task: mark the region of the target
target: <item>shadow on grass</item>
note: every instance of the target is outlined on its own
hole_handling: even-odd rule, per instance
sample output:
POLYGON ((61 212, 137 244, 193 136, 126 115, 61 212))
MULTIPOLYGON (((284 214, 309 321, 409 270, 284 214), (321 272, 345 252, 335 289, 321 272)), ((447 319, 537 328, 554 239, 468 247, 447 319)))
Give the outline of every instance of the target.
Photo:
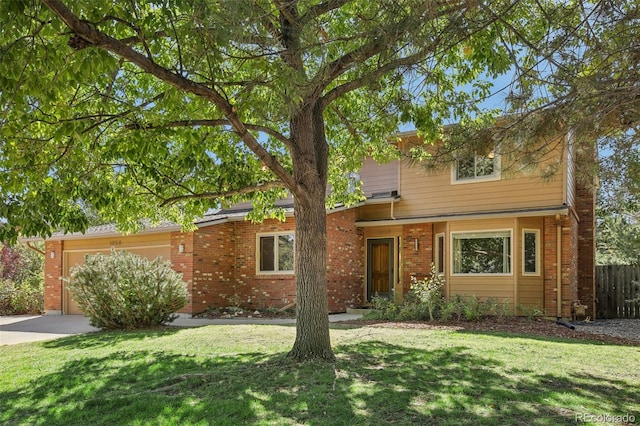
POLYGON ((47 348, 85 349, 112 346, 121 342, 152 339, 163 336, 169 336, 180 332, 182 328, 165 326, 157 328, 136 330, 118 331, 111 330, 109 331, 95 331, 80 335, 76 335, 42 342, 42 345, 47 348))
MULTIPOLYGON (((230 425, 263 423, 268 424, 364 425, 377 424, 575 424, 575 415, 586 406, 600 413, 623 414, 638 406, 640 390, 603 377, 582 375, 557 376, 519 370, 461 346, 426 350, 374 341, 337 346, 337 364, 312 363, 292 364, 281 354, 244 353, 227 356, 199 356, 163 352, 161 348, 130 351, 119 350, 62 362, 58 369, 17 390, 0 392, 0 421, 4 424, 66 425, 105 424, 203 424, 230 425)), ((65 343, 87 348, 103 345, 95 335, 67 339, 65 343)), ((133 333, 109 336, 122 342, 141 338, 133 333)))

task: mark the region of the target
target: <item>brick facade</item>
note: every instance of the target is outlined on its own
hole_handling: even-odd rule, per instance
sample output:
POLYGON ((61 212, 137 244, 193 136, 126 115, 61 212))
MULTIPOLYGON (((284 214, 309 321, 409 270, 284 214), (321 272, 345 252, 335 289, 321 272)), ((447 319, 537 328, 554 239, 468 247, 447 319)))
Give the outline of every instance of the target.
MULTIPOLYGON (((295 231, 295 218, 287 218, 285 223, 270 219, 260 223, 252 223, 247 221, 229 222, 201 228, 193 233, 173 233, 171 245, 173 268, 182 273, 188 285, 191 298, 189 304, 181 311, 197 314, 211 307, 240 306, 247 309, 281 308, 296 301, 295 275, 289 273, 275 274, 260 274, 257 270, 257 235, 291 231, 295 231), (184 245, 184 253, 178 252, 179 243, 184 245)), ((343 312, 349 307, 362 305, 365 297, 364 284, 364 240, 362 231, 355 226, 356 213, 354 209, 328 214, 327 219, 327 275, 329 312, 343 312)))
POLYGON ((402 274, 402 295, 405 295, 410 289, 411 281, 411 277, 414 276, 419 279, 423 278, 429 275, 432 262, 434 258, 433 253, 433 223, 422 223, 418 224, 404 225, 402 232, 402 251, 403 255, 402 274))
POLYGON ((334 213, 327 216, 327 280, 329 312, 343 312, 349 307, 357 307, 362 306, 365 300, 364 273, 365 243, 362 229, 355 226, 356 216, 356 209, 352 209, 334 213))
MULTIPOLYGON (((182 274, 190 295, 188 303, 180 312, 194 314, 205 311, 208 307, 222 307, 236 305, 249 309, 280 308, 296 301, 295 275, 290 273, 273 274, 257 272, 257 235, 295 231, 295 218, 291 217, 284 222, 269 219, 260 224, 243 221, 225 222, 201 228, 193 232, 171 232, 170 237, 171 267, 182 274)), ((542 242, 543 250, 544 310, 548 316, 557 316, 557 225, 559 220, 562 242, 561 269, 562 296, 561 317, 571 317, 571 303, 578 300, 594 309, 594 258, 593 194, 579 191, 577 210, 566 216, 548 216, 543 218, 542 242)), ((356 227, 358 209, 348 209, 327 214, 327 272, 328 304, 330 312, 343 312, 349 307, 358 307, 366 303, 365 274, 366 245, 363 228, 356 227)), ((412 276, 423 277, 428 274, 433 260, 434 223, 420 223, 403 225, 395 230, 394 238, 400 237, 400 245, 398 278, 403 288, 396 290, 396 296, 401 297, 409 291, 412 276)), ((64 310, 62 278, 64 241, 46 241, 45 310, 49 313, 60 313, 64 310)))
POLYGON ((561 226, 561 290, 561 305, 560 316, 566 318, 571 317, 571 304, 578 299, 578 286, 577 282, 578 272, 578 225, 577 218, 571 214, 567 216, 559 216, 559 223, 555 216, 548 216, 544 218, 543 242, 544 270, 544 310, 548 316, 558 316, 557 303, 557 252, 557 226, 561 226))
POLYGON ((62 280, 63 274, 63 241, 46 241, 45 246, 44 291, 44 311, 48 314, 62 314, 63 308, 63 284, 62 280), (53 258, 51 253, 54 253, 53 258))
POLYGON ((595 261, 596 245, 595 206, 595 200, 594 189, 578 183, 576 187, 576 211, 579 219, 578 230, 578 298, 582 304, 588 306, 587 314, 595 319, 596 307, 595 261))
POLYGON ((173 270, 182 274, 183 281, 187 284, 188 295, 187 304, 178 312, 185 313, 193 313, 193 272, 194 246, 193 241, 194 233, 172 232, 170 237, 171 255, 171 265, 173 270), (182 245, 182 251, 179 249, 182 245))

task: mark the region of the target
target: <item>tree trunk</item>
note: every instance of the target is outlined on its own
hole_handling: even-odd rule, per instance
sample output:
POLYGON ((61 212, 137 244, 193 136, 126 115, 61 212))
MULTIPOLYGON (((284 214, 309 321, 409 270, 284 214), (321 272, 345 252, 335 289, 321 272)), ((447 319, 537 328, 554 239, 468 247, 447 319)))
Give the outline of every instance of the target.
POLYGON ((297 306, 296 339, 289 356, 299 361, 316 359, 327 360, 333 360, 334 356, 331 347, 329 331, 326 270, 326 214, 323 197, 310 203, 295 202, 296 227, 295 242, 296 272, 296 300, 297 306))
POLYGON ((296 222, 295 246, 296 299, 297 307, 296 340, 288 356, 298 361, 313 360, 322 360, 333 361, 335 358, 331 347, 329 329, 326 272, 326 239, 327 235, 325 202, 326 198, 328 149, 326 141, 322 111, 318 108, 309 107, 293 118, 291 125, 292 134, 294 177, 302 190, 294 193, 294 210, 296 222))

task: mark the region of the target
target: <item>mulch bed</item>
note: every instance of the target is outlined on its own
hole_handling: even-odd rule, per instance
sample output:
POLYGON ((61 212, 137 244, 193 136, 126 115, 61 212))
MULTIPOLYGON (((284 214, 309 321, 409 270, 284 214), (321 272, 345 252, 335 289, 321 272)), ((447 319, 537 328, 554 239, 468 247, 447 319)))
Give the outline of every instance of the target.
POLYGON ((278 310, 260 310, 242 309, 230 307, 225 308, 215 309, 210 309, 193 317, 197 318, 214 319, 245 318, 295 318, 296 315, 295 310, 286 310, 282 311, 278 310))
POLYGON ((571 329, 557 324, 552 320, 537 319, 533 320, 517 317, 508 319, 498 320, 491 318, 476 322, 451 321, 447 322, 396 322, 373 320, 366 320, 344 321, 340 323, 376 327, 414 329, 446 330, 464 332, 477 332, 504 333, 545 337, 550 338, 556 338, 586 340, 610 344, 640 346, 640 341, 601 334, 595 334, 571 329))

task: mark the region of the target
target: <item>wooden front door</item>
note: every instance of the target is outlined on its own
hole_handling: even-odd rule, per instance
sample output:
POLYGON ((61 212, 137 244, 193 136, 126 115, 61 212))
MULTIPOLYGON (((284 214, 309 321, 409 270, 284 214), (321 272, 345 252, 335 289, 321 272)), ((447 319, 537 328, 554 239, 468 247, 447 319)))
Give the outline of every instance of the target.
POLYGON ((382 239, 370 239, 367 243, 368 268, 367 275, 367 299, 370 300, 375 297, 380 297, 393 299, 394 256, 393 254, 394 240, 390 238, 382 239))

